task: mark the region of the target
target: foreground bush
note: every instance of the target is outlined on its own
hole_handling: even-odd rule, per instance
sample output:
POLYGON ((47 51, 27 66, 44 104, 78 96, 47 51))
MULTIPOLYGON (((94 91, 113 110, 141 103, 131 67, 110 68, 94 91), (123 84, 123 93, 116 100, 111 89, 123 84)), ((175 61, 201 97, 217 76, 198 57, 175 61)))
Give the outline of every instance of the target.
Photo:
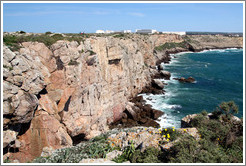
POLYGON ((230 121, 233 114, 238 112, 238 109, 234 102, 229 102, 223 102, 216 110, 211 117, 218 117, 213 119, 209 118, 205 112, 199 114, 193 119, 191 123, 192 127, 196 127, 201 135, 201 139, 198 141, 191 137, 182 137, 182 141, 177 142, 170 150, 166 155, 167 162, 180 163, 238 163, 243 162, 243 121, 230 121))

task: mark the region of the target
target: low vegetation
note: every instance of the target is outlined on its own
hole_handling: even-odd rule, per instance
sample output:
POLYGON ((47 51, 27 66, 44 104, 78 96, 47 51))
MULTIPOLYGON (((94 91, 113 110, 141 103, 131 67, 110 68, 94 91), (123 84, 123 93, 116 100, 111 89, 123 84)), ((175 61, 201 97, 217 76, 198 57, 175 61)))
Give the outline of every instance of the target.
POLYGON ((238 108, 235 103, 230 101, 221 103, 219 107, 211 114, 209 114, 205 111, 203 111, 191 120, 192 127, 197 127, 201 138, 196 139, 185 132, 181 133, 174 128, 159 129, 159 133, 164 139, 159 142, 161 146, 169 142, 173 142, 173 146, 169 149, 156 148, 152 147, 147 147, 144 151, 134 146, 134 140, 131 141, 129 145, 122 149, 116 146, 111 146, 111 143, 107 139, 109 135, 118 133, 125 129, 112 130, 109 132, 96 137, 86 142, 81 143, 76 146, 64 149, 60 149, 53 153, 53 155, 49 157, 39 157, 32 162, 43 162, 58 163, 62 162, 67 163, 75 163, 80 161, 84 158, 105 158, 107 153, 116 150, 123 150, 122 154, 113 159, 116 163, 121 163, 129 160, 132 163, 243 163, 243 124, 242 120, 238 121, 232 120, 233 114, 238 112, 238 108))
POLYGON ((51 32, 47 32, 44 34, 40 34, 22 35, 16 35, 12 34, 4 35, 3 37, 3 41, 5 45, 9 46, 9 48, 13 51, 18 51, 21 47, 21 43, 24 42, 38 42, 43 43, 48 47, 49 47, 53 44, 59 40, 62 40, 75 41, 79 43, 84 41, 86 37, 87 36, 79 35, 74 35, 66 36, 68 35, 63 36, 62 34, 52 34, 51 32))
POLYGON ((191 137, 185 137, 174 146, 172 147, 170 151, 167 155, 167 159, 169 162, 188 163, 186 162, 193 163, 238 163, 243 162, 243 121, 231 121, 232 115, 238 111, 238 108, 233 101, 221 103, 219 107, 218 106, 209 119, 205 112, 204 112, 195 117, 192 121, 192 126, 197 128, 202 138, 198 141, 196 141, 191 137))
POLYGON ((186 41, 185 41, 178 43, 172 42, 168 42, 162 45, 155 47, 156 52, 157 51, 161 51, 174 48, 179 48, 177 47, 182 48, 187 48, 187 46, 186 41))
POLYGON ((89 141, 80 143, 76 146, 75 146, 68 148, 60 149, 53 153, 54 154, 48 157, 41 157, 37 158, 32 162, 37 163, 77 163, 81 161, 82 159, 87 158, 105 158, 107 153, 108 153, 114 150, 114 149, 107 141, 105 136, 103 135, 104 136, 97 137, 89 141))

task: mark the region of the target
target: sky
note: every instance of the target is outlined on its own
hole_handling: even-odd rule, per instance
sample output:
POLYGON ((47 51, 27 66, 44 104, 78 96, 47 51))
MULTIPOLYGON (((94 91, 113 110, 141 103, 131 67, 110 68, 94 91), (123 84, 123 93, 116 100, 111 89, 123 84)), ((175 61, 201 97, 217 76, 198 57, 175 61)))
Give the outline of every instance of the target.
POLYGON ((3 32, 13 32, 22 30, 26 32, 42 33, 47 31, 65 33, 77 33, 82 32, 89 33, 93 33, 97 30, 132 30, 134 33, 136 29, 155 29, 158 31, 188 31, 223 32, 243 32, 243 3, 3 3, 3 32))

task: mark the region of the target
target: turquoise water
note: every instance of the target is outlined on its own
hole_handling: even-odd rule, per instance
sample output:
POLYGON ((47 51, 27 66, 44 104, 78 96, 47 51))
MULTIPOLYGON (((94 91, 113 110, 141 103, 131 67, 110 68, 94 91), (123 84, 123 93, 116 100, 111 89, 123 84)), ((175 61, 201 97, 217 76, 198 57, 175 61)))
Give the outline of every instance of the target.
POLYGON ((165 95, 143 95, 149 105, 150 104, 156 109, 162 110, 166 114, 160 118, 160 123, 162 127, 169 127, 171 126, 180 127, 180 119, 187 115, 201 112, 202 110, 206 110, 211 113, 221 102, 233 100, 239 107, 239 112, 238 117, 242 117, 243 113, 243 49, 226 49, 224 50, 213 50, 196 53, 183 53, 171 55, 177 57, 172 59, 172 63, 164 65, 165 70, 171 72, 172 76, 170 81, 162 80, 164 82, 169 84, 164 88, 166 92, 165 95), (180 83, 172 78, 177 77, 188 77, 191 76, 196 79, 196 83, 180 83))

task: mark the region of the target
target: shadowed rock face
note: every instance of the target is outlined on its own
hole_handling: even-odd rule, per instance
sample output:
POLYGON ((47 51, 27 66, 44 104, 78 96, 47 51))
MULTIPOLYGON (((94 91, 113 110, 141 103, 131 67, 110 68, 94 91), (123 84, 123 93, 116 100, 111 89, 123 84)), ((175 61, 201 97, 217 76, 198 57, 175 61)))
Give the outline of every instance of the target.
POLYGON ((132 35, 132 39, 122 39, 110 37, 94 37, 88 38, 83 42, 58 41, 48 49, 43 43, 31 42, 26 42, 22 43, 22 48, 17 52, 12 52, 7 46, 3 46, 3 106, 4 122, 3 124, 5 135, 11 135, 11 139, 5 140, 5 147, 10 146, 10 142, 21 142, 18 153, 13 154, 6 154, 18 159, 23 162, 30 160, 40 155, 43 147, 62 148, 60 147, 72 145, 72 138, 81 135, 88 139, 108 130, 108 124, 115 122, 121 118, 126 107, 128 100, 142 91, 144 87, 151 84, 152 77, 156 72, 151 67, 155 66, 157 62, 163 59, 169 59, 165 52, 154 52, 154 48, 166 42, 181 42, 184 40, 178 35, 152 35, 148 37, 143 35, 132 35), (30 128, 20 135, 19 130, 13 130, 13 126, 18 125, 23 126, 22 123, 30 123, 30 128), (28 156, 26 159, 20 157, 23 155, 28 156), (42 127, 46 129, 44 133, 42 127), (95 54, 91 55, 92 50, 95 54))

